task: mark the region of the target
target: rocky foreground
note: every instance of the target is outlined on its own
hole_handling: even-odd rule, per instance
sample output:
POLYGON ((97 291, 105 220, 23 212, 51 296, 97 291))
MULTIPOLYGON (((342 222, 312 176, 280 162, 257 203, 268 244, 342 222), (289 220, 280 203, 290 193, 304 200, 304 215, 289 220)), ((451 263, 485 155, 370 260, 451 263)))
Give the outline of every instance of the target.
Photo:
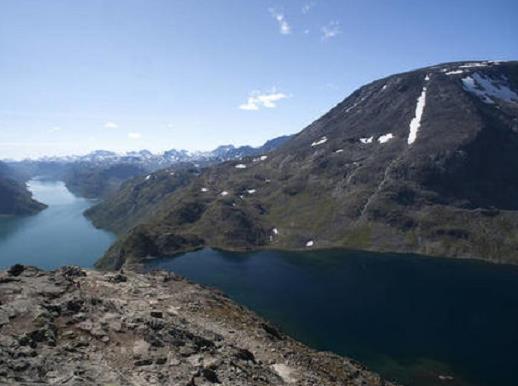
POLYGON ((0 384, 17 385, 47 384, 64 385, 237 385, 390 385, 357 362, 329 353, 317 352, 286 336, 258 316, 236 304, 219 292, 192 283, 174 274, 163 272, 141 274, 130 272, 106 273, 69 267, 50 272, 41 271, 33 267, 16 265, 6 272, 0 272, 0 384))

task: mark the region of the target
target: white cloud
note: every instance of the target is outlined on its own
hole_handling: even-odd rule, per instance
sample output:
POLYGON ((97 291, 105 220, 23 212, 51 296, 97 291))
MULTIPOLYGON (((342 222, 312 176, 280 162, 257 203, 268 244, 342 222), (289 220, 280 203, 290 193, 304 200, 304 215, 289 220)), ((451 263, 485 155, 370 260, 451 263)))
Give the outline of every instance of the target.
POLYGON ((239 109, 243 110, 252 111, 259 110, 257 103, 252 100, 252 97, 249 97, 248 102, 239 106, 239 109))
POLYGON ((338 35, 341 33, 340 23, 337 21, 331 21, 326 25, 321 28, 322 35, 322 39, 324 40, 336 37, 338 35))
POLYGON ((303 14, 305 14, 309 13, 310 10, 316 5, 314 1, 312 1, 303 5, 302 9, 301 10, 303 14))
POLYGON ((50 132, 48 133, 54 133, 62 130, 62 128, 58 126, 53 126, 55 127, 51 127, 48 131, 50 132))
POLYGON ((104 127, 110 129, 114 129, 119 127, 118 124, 115 123, 111 121, 109 121, 104 124, 104 127))
POLYGON ((251 93, 248 98, 246 103, 240 105, 238 109, 250 111, 254 111, 258 110, 263 107, 266 108, 276 108, 277 106, 276 102, 288 98, 288 95, 276 91, 274 88, 271 92, 266 92, 255 91, 251 93))
POLYGON ((128 133, 128 138, 133 139, 140 139, 142 138, 142 134, 137 132, 132 132, 128 133))
POLYGON ((270 7, 269 11, 272 16, 277 22, 279 26, 279 32, 282 34, 286 35, 291 33, 291 28, 286 19, 285 15, 282 13, 270 7))

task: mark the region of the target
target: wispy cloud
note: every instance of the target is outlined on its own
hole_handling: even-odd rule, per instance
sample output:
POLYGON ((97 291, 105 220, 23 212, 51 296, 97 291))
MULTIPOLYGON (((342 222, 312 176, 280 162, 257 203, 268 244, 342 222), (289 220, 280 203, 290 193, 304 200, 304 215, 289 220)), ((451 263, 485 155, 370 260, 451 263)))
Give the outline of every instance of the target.
POLYGON ((104 127, 110 129, 114 129, 120 127, 115 122, 109 121, 104 124, 104 127))
POLYGON ((53 126, 55 127, 51 127, 48 131, 50 133, 54 133, 58 132, 62 130, 62 128, 58 126, 53 126))
POLYGON ((325 40, 330 39, 335 37, 341 33, 341 29, 340 24, 338 21, 331 21, 326 25, 321 28, 322 35, 322 39, 325 40))
POLYGON ((136 139, 140 139, 142 138, 142 134, 137 132, 131 132, 129 133, 128 134, 128 138, 136 140, 136 139))
POLYGON ((317 4, 313 1, 306 3, 305 3, 302 8, 301 11, 303 14, 306 14, 310 12, 310 10, 317 4))
POLYGON ((288 95, 281 92, 277 92, 274 88, 271 92, 265 92, 255 91, 251 92, 248 98, 246 103, 240 105, 239 109, 243 110, 252 111, 256 111, 262 108, 277 108, 277 101, 288 98, 288 95))
POLYGON ((291 33, 291 27, 288 23, 284 14, 283 13, 278 11, 273 8, 269 8, 269 11, 273 18, 277 21, 279 28, 279 32, 282 34, 286 35, 291 33))

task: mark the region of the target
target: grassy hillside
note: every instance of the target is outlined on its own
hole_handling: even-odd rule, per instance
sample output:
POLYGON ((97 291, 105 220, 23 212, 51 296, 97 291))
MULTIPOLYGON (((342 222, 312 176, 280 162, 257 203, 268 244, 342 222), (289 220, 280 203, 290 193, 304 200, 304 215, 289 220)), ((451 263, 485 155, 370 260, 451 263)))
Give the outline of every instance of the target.
MULTIPOLYGON (((468 63, 441 65, 392 76, 364 86, 279 148, 264 157, 250 157, 209 168, 200 175, 164 194, 149 194, 144 201, 133 195, 132 205, 140 211, 136 216, 113 213, 100 219, 99 211, 92 210, 92 218, 100 225, 126 232, 99 263, 102 268, 114 268, 126 262, 139 262, 151 257, 165 256, 203 246, 236 249, 278 248, 295 249, 341 247, 381 251, 416 252, 430 255, 485 259, 490 261, 518 263, 518 205, 514 199, 518 194, 518 63, 468 63)), ((125 195, 117 195, 110 201, 127 206, 125 195)), ((133 181, 125 189, 129 192, 138 188, 133 181)), ((152 179, 146 191, 155 192, 152 179)))

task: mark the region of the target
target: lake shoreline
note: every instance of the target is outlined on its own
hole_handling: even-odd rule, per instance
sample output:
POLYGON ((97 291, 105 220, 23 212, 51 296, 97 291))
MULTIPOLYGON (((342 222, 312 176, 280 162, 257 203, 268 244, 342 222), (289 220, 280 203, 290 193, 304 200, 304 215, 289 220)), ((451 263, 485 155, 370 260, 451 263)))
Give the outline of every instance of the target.
POLYGON ((318 350, 331 351, 344 356, 353 357, 389 379, 397 379, 404 384, 421 385, 441 385, 451 377, 455 378, 448 385, 492 386, 491 379, 498 379, 499 385, 512 385, 513 353, 518 353, 510 342, 518 341, 518 336, 512 326, 518 322, 518 300, 518 266, 506 266, 480 261, 415 256, 344 251, 340 250, 292 252, 278 251, 231 252, 211 249, 204 249, 174 257, 149 261, 144 266, 145 270, 164 270, 174 272, 194 282, 222 291, 237 303, 242 304, 278 326, 289 335, 318 350), (500 365, 488 365, 485 352, 497 352, 495 345, 508 345, 507 352, 493 359, 500 365), (487 325, 481 332, 473 321, 487 325), (480 378, 480 383, 472 381, 480 378))
MULTIPOLYGON (((518 322, 518 269, 516 265, 496 264, 483 260, 417 255, 409 253, 371 252, 337 248, 325 249, 316 247, 299 250, 265 249, 244 252, 205 248, 171 257, 148 260, 137 268, 144 270, 158 269, 173 272, 193 283, 225 293, 235 302, 251 310, 308 346, 358 360, 387 378, 418 386, 442 386, 446 379, 451 386, 492 386, 491 380, 502 386, 513 386, 512 369, 518 365, 512 358, 518 358, 518 335, 513 328, 518 322), (495 358, 487 359, 486 352, 492 352, 495 358)), ((0 219, 0 250, 5 258, 0 262, 5 268, 20 262, 49 270, 71 264, 90 267, 116 237, 95 228, 82 214, 91 201, 72 195, 61 181, 41 181, 32 185, 38 197, 44 197, 50 208, 35 216, 13 219, 0 219)))
POLYGON ((174 274, 163 272, 142 275, 134 273, 117 274, 67 267, 52 272, 42 272, 31 267, 15 266, 7 272, 0 272, 0 294, 3 298, 0 315, 3 315, 4 304, 13 310, 8 320, 1 319, 0 358, 6 367, 0 375, 0 381, 9 384, 14 382, 56 384, 84 381, 90 384, 127 384, 129 379, 138 384, 147 384, 157 378, 172 384, 205 384, 221 383, 231 386, 262 384, 289 384, 335 386, 360 383, 367 386, 393 385, 355 361, 329 353, 316 351, 285 335, 251 311, 237 304, 218 292, 185 280, 174 274), (31 350, 31 355, 18 360, 11 357, 11 350, 21 351, 31 350), (37 316, 38 310, 50 302, 53 307, 44 315, 37 316), (25 298, 29 306, 25 312, 20 310, 25 298), (25 319, 30 321, 17 326, 18 322, 25 319), (20 373, 20 361, 24 370, 20 373), (22 293, 23 297, 12 295, 22 293))
POLYGON ((37 266, 43 269, 52 269, 73 263, 87 267, 91 267, 95 262, 108 248, 115 239, 114 235, 104 230, 97 230, 82 213, 94 204, 91 200, 76 196, 70 192, 62 181, 36 178, 28 181, 27 185, 35 199, 46 204, 47 208, 34 215, 26 216, 20 216, 0 217, 0 252, 3 257, 0 261, 0 268, 5 268, 16 263, 20 263, 37 266))

